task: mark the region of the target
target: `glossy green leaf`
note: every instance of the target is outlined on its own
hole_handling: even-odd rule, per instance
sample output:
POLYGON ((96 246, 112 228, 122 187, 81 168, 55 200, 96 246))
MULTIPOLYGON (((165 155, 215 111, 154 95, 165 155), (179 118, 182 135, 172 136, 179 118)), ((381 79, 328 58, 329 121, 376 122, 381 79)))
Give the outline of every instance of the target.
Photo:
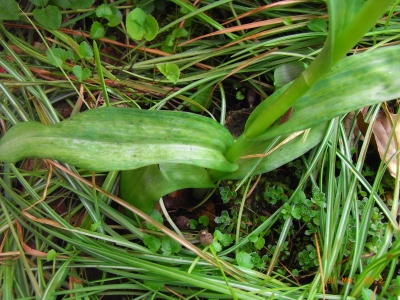
POLYGON ((203 168, 195 166, 183 164, 160 164, 158 165, 153 165, 133 170, 123 171, 121 175, 120 190, 121 198, 148 214, 153 210, 154 206, 160 198, 174 191, 185 188, 209 188, 214 187, 214 183, 210 179, 208 172, 203 168))
POLYGON ((104 37, 105 35, 105 30, 103 26, 98 22, 94 22, 91 27, 90 32, 90 37, 93 39, 99 39, 104 37))
POLYGON ((164 76, 175 84, 176 84, 179 79, 180 75, 180 71, 178 66, 176 64, 172 63, 168 63, 164 64, 157 64, 157 67, 164 76))
POLYGON ((156 36, 158 32, 158 24, 154 17, 148 14, 140 8, 136 8, 128 14, 126 22, 126 27, 129 34, 133 39, 140 40, 144 38, 148 41, 153 40, 156 36))
POLYGON ((62 18, 61 13, 58 7, 49 5, 41 9, 34 9, 33 11, 34 19, 41 25, 45 28, 51 30, 55 30, 59 28, 61 24, 62 18))
POLYGON ((0 20, 18 20, 20 11, 18 5, 18 3, 14 0, 4 0, 0 1, 0 20))
POLYGON ((27 122, 19 123, 11 128, 0 141, 0 161, 15 162, 28 157, 35 157, 55 159, 89 170, 98 171, 125 170, 161 163, 178 163, 195 165, 207 168, 225 171, 233 171, 238 167, 228 162, 223 154, 233 142, 233 138, 223 126, 208 118, 192 114, 169 111, 147 111, 135 109, 119 108, 110 108, 106 107, 87 111, 57 124, 46 125, 36 122, 27 122))
MULTIPOLYGON (((400 97, 400 91, 398 87, 400 84, 400 61, 397 56, 400 51, 400 46, 393 46, 379 49, 365 53, 348 57, 339 62, 335 68, 330 72, 320 81, 305 95, 298 100, 293 107, 293 113, 288 121, 280 125, 276 124, 268 129, 264 134, 260 135, 257 139, 270 139, 278 135, 287 134, 314 126, 316 124, 325 122, 339 115, 370 105, 400 97)), ((272 95, 269 99, 270 102, 276 97, 283 93, 284 88, 272 95)), ((250 117, 249 119, 257 115, 257 108, 250 117)))

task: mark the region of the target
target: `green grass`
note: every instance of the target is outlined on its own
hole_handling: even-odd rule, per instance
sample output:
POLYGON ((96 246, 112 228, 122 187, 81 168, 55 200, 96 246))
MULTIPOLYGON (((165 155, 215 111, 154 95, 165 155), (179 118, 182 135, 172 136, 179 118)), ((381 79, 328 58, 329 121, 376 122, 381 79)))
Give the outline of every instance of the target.
MULTIPOLYGON (((158 21, 160 30, 153 41, 131 41, 123 22, 112 28, 107 25, 108 20, 95 15, 98 4, 86 9, 62 9, 62 23, 58 29, 43 29, 33 18, 34 5, 30 3, 23 7, 19 20, 5 21, 0 26, 0 65, 6 72, 0 74, 0 128, 3 135, 15 125, 30 120, 53 125, 87 108, 96 109, 104 101, 106 106, 120 105, 148 110, 188 110, 194 106, 203 110, 202 114, 223 125, 227 111, 247 106, 235 98, 237 93, 253 89, 263 101, 248 122, 245 132, 223 156, 240 167, 235 172, 203 171, 218 185, 221 179, 229 180, 232 199, 226 209, 232 218, 227 228, 221 228, 209 251, 196 242, 198 230, 171 230, 136 208, 135 198, 158 201, 158 193, 182 188, 198 180, 167 175, 181 171, 182 166, 159 167, 126 172, 120 180, 119 171, 95 173, 52 160, 28 159, 15 163, 1 162, 0 195, 0 299, 100 299, 106 296, 131 299, 266 299, 316 299, 372 299, 366 290, 376 279, 381 290, 381 299, 395 299, 399 291, 398 261, 400 254, 398 215, 399 179, 388 176, 384 161, 373 168, 373 176, 365 175, 373 134, 370 126, 362 141, 357 131, 354 144, 342 122, 345 113, 368 105, 371 125, 381 108, 378 103, 398 97, 398 2, 370 0, 362 10, 354 3, 340 8, 340 2, 329 1, 330 20, 325 1, 280 1, 258 10, 264 3, 220 0, 212 2, 200 1, 196 6, 184 1, 168 2, 165 9, 153 9, 152 14, 158 21), (287 182, 268 182, 274 172, 266 173, 259 182, 256 176, 276 169, 300 156, 297 165, 300 179, 289 173, 290 188, 284 191, 287 195, 273 204, 261 196, 272 186, 287 186, 287 182), (285 64, 299 61, 310 67, 291 86, 274 94, 275 69, 285 64), (181 72, 176 84, 161 73, 156 64, 175 63, 181 72), (277 210, 266 219, 260 211, 250 211, 245 198, 250 191, 260 207, 273 207, 277 210), (101 22, 108 31, 93 44, 89 34, 92 21, 101 22), (80 82, 72 71, 74 64, 90 70, 92 76, 80 82), (146 174, 158 174, 167 169, 155 191, 146 181, 146 174), (144 245, 143 238, 150 235, 162 244, 156 254, 144 245), (187 37, 175 37, 171 46, 166 44, 167 36, 180 26, 188 31, 187 37), (133 199, 120 199, 119 188, 126 178, 135 178, 127 183, 133 199), (209 103, 196 103, 205 88, 213 88, 209 103), (288 122, 277 125, 276 121, 293 105, 295 110, 288 122), (323 205, 312 205, 314 188, 322 192, 323 205), (290 141, 284 140, 293 133, 311 127, 311 131, 290 141), (163 236, 168 236, 183 247, 171 252, 166 251, 174 244, 163 236), (339 70, 326 75, 339 60, 339 67, 350 73, 345 76, 339 70), (265 240, 265 246, 255 247, 257 237, 265 240), (89 48, 83 55, 79 47, 84 41, 89 48), (316 19, 323 20, 316 29, 310 22, 316 19), (263 264, 253 260, 268 255, 263 264), (60 103, 64 103, 67 113, 61 114, 60 103), (279 150, 263 157, 278 144, 279 150), (255 154, 260 156, 249 159, 239 157, 255 154), (308 219, 310 207, 315 222, 308 219), (57 63, 56 58, 64 55, 66 59, 57 63), (305 230, 311 228, 314 233, 306 235, 305 230), (252 187, 261 191, 258 197, 252 187), (117 60, 105 60, 106 55, 117 60), (305 198, 297 198, 304 191, 305 198)), ((135 7, 118 1, 110 4, 124 14, 135 7)), ((104 118, 97 123, 104 132, 113 130, 104 118)), ((199 139, 197 135, 185 137, 188 144, 199 139)), ((199 170, 187 165, 185 174, 199 170)), ((203 135, 212 138, 212 131, 203 135)), ((397 110, 397 103, 390 106, 397 110)))

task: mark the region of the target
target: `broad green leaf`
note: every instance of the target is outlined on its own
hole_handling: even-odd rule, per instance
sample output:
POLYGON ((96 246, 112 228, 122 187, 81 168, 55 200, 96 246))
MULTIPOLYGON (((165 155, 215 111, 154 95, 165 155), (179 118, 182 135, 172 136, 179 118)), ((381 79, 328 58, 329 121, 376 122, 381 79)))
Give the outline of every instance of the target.
POLYGON ((29 0, 29 2, 30 2, 37 6, 42 6, 42 7, 47 5, 48 1, 49 0, 29 0))
POLYGON ((128 14, 127 18, 126 23, 127 30, 129 34, 133 39, 140 40, 144 38, 148 41, 153 40, 156 36, 158 32, 158 24, 153 16, 149 15, 140 8, 136 8, 128 14))
POLYGON ((138 8, 136 8, 128 14, 128 16, 126 22, 127 31, 133 39, 140 40, 143 38, 146 33, 145 26, 147 15, 142 9, 138 8))
POLYGON ((106 4, 102 4, 96 8, 95 12, 97 17, 102 18, 106 18, 112 15, 112 11, 110 7, 106 4))
POLYGON ((71 6, 71 4, 69 0, 52 0, 51 3, 52 4, 53 4, 61 8, 70 8, 71 6))
POLYGON ((91 72, 90 69, 86 68, 83 68, 79 65, 75 65, 72 70, 74 74, 77 78, 80 83, 91 76, 91 72))
POLYGON ((291 82, 297 78, 306 68, 306 66, 304 63, 297 61, 293 61, 295 62, 291 62, 284 64, 279 65, 274 71, 274 84, 276 89, 278 89, 291 82))
MULTIPOLYGON (((204 85, 199 85, 197 94, 193 97, 193 100, 199 104, 207 109, 208 109, 212 102, 212 95, 213 87, 208 84, 202 84, 204 85)), ((191 104, 190 106, 190 110, 194 112, 200 112, 204 110, 195 105, 191 104)))
MULTIPOLYGON (((272 170, 276 169, 302 155, 321 142, 327 130, 327 123, 323 123, 312 127, 304 143, 302 134, 282 146, 278 149, 262 159, 255 169, 253 169, 260 158, 246 158, 240 159, 234 162, 240 166, 236 171, 229 173, 225 173, 211 176, 213 180, 228 179, 239 179, 244 178, 250 171, 252 175, 256 175, 268 172, 272 170)), ((242 155, 259 154, 263 154, 272 140, 260 141, 247 140, 247 146, 242 155)))
POLYGON ((327 24, 326 20, 317 18, 316 19, 312 19, 307 25, 308 28, 313 31, 318 32, 326 32, 327 30, 327 24))
MULTIPOLYGON (((323 48, 307 69, 290 85, 286 92, 273 100, 265 101, 258 106, 256 114, 252 114, 247 123, 244 135, 249 138, 257 138, 262 134, 281 116, 291 107, 295 104, 298 99, 303 96, 331 70, 346 54, 371 28, 379 17, 386 11, 388 6, 392 1, 390 0, 383 0, 379 1, 365 1, 361 9, 354 14, 347 16, 340 15, 340 18, 346 19, 346 23, 339 30, 335 30, 340 27, 331 26, 328 36, 328 39, 323 48)), ((239 142, 228 155, 228 159, 234 161, 238 156, 240 151, 236 151, 242 146, 239 142)), ((336 0, 330 0, 327 4, 337 9, 343 4, 354 1, 336 0)), ((339 13, 328 10, 331 16, 330 20, 335 19, 334 24, 338 19, 339 13), (332 14, 337 14, 335 18, 332 14)), ((355 4, 354 7, 359 8, 355 4)))
POLYGON ((49 5, 44 8, 40 9, 34 9, 33 11, 34 19, 41 25, 45 28, 51 30, 55 30, 59 28, 61 24, 62 18, 61 13, 58 7, 49 5))
POLYGON ((354 18, 356 14, 360 11, 362 7, 366 0, 355 0, 351 1, 343 0, 328 0, 327 3, 329 11, 330 29, 330 33, 333 39, 336 36, 348 26, 354 18))
POLYGON ((94 22, 91 27, 90 32, 90 37, 93 39, 99 39, 104 37, 105 35, 105 30, 103 26, 98 22, 94 22))
POLYGON ((18 4, 15 0, 3 0, 1 1, 0 2, 0 20, 18 20, 19 18, 19 14, 20 12, 18 4))
POLYGON ((123 170, 138 168, 159 163, 178 163, 195 165, 202 167, 226 171, 234 171, 237 166, 228 162, 223 154, 233 142, 233 138, 223 126, 208 118, 193 114, 170 111, 148 111, 133 109, 108 107, 97 109, 89 110, 57 124, 46 125, 36 122, 25 122, 19 123, 11 128, 0 141, 0 161, 15 162, 28 157, 35 157, 55 159, 89 170, 100 171, 123 170))
POLYGON ((78 53, 80 58, 85 59, 92 59, 93 57, 93 51, 89 44, 85 41, 84 41, 79 44, 78 53))
POLYGON ((94 0, 69 0, 71 9, 81 9, 90 8, 90 7, 94 2, 94 0))
MULTIPOLYGON (((344 59, 306 94, 297 101, 293 107, 293 112, 290 119, 286 122, 280 125, 276 124, 268 129, 264 134, 260 135, 257 139, 269 139, 282 134, 287 134, 314 126, 316 124, 325 122, 335 117, 360 108, 400 97, 400 91, 398 87, 400 84, 400 61, 398 57, 400 46, 393 46, 379 49, 361 54, 351 56, 344 59)), ((270 97, 268 101, 273 101, 273 99, 285 91, 282 89, 270 97)), ((257 108, 253 113, 257 114, 257 108)))
POLYGON ((175 84, 176 84, 179 79, 180 73, 179 67, 176 64, 172 63, 167 63, 165 64, 157 64, 157 67, 164 76, 175 84))
POLYGON ((157 165, 153 165, 133 170, 123 171, 121 175, 120 190, 121 198, 148 214, 149 214, 161 197, 180 189, 187 188, 211 188, 215 186, 210 179, 208 172, 203 168, 190 165, 180 164, 162 164, 157 165))
POLYGON ((70 53, 66 50, 59 48, 54 48, 56 49, 46 50, 46 55, 51 65, 58 67, 61 67, 64 62, 68 59, 70 58, 70 53))

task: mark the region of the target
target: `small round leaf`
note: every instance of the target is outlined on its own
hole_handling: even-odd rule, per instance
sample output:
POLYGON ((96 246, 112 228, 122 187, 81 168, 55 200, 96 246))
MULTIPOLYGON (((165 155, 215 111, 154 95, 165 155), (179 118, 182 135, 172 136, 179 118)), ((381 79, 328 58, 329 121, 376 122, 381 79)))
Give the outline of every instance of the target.
POLYGON ((60 10, 55 6, 48 6, 42 9, 34 9, 33 11, 34 19, 41 25, 45 28, 51 30, 55 30, 59 28, 61 24, 62 18, 60 10))
POLYGON ((176 84, 179 79, 180 73, 179 67, 176 64, 172 63, 167 63, 165 64, 157 64, 157 67, 164 76, 175 84, 176 84))
POLYGON ((105 34, 105 30, 103 26, 98 22, 94 22, 91 27, 90 33, 90 37, 93 39, 96 39, 103 38, 105 34))
POLYGON ((112 15, 112 11, 110 7, 109 6, 105 4, 101 4, 101 5, 97 7, 95 13, 96 11, 96 16, 100 18, 106 18, 112 15))
POLYGON ((141 8, 137 8, 132 11, 129 14, 126 21, 126 27, 129 34, 132 38, 136 40, 140 40, 144 38, 148 41, 153 40, 156 36, 158 32, 158 24, 154 17, 145 13, 141 8))

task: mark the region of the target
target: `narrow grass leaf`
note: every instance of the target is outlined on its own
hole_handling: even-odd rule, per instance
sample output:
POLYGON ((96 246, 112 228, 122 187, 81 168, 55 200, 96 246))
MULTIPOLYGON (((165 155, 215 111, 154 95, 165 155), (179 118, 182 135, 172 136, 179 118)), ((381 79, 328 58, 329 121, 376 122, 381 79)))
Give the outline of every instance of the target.
POLYGON ((54 274, 48 283, 45 290, 44 289, 43 295, 41 299, 54 299, 53 292, 58 290, 64 281, 67 276, 69 271, 68 267, 71 262, 72 258, 64 262, 58 269, 54 274))

